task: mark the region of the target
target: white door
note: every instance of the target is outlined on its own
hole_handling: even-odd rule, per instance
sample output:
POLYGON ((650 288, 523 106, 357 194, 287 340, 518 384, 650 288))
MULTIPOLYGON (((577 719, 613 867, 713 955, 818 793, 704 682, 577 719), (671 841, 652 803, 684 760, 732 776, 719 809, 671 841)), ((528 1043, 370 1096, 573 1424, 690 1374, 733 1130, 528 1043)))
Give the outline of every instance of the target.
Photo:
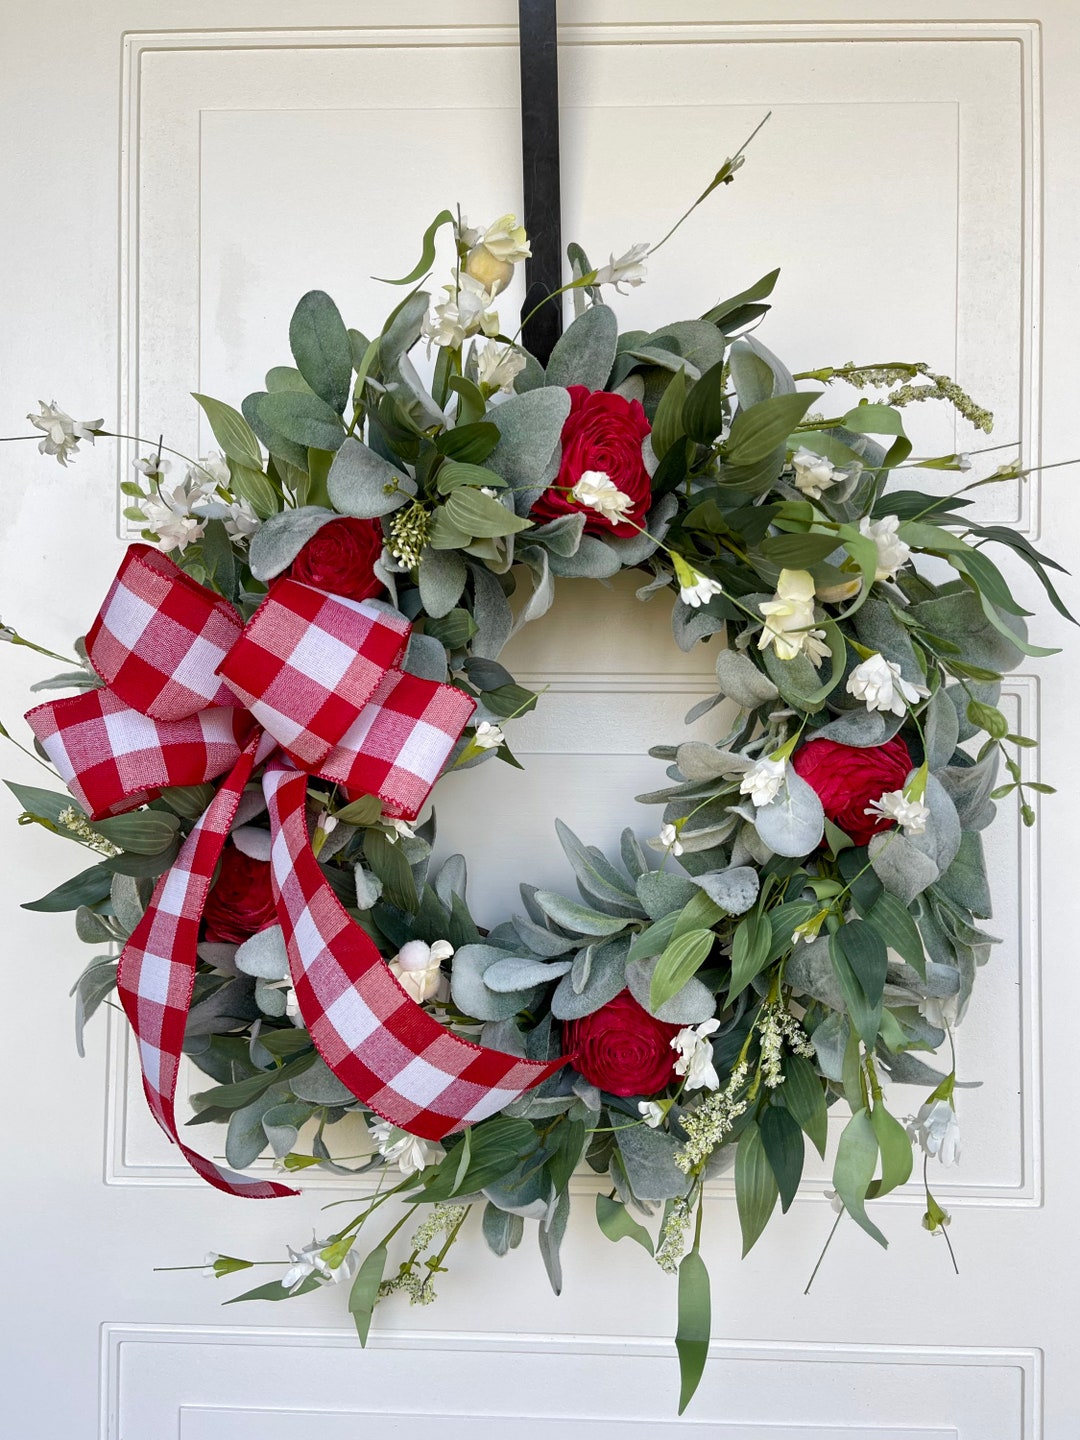
MULTIPOLYGON (((801 1292, 833 1218, 823 1194, 801 1199, 742 1263, 731 1187, 716 1183, 706 1239, 714 1294, 714 1353, 687 1418, 675 1421, 674 1288, 641 1252, 599 1238, 586 1177, 565 1247, 566 1288, 556 1301, 531 1244, 498 1263, 470 1233, 433 1309, 386 1303, 367 1352, 357 1350, 339 1290, 284 1305, 220 1309, 226 1284, 153 1268, 198 1263, 205 1251, 274 1256, 321 1224, 320 1206, 353 1192, 333 1177, 315 1179, 303 1200, 260 1205, 223 1198, 190 1175, 145 1113, 121 1025, 95 1021, 84 1061, 74 1055, 68 988, 85 959, 66 918, 16 908, 60 880, 65 857, 37 828, 0 827, 5 1107, 0 1381, 7 1432, 21 1440, 294 1440, 410 1436, 425 1422, 447 1437, 650 1436, 677 1432, 750 1440, 1066 1440, 1080 1430, 1080 1375, 1073 1352, 1080 1251, 1075 1228, 1075 881, 1070 704, 1080 704, 1075 632, 1050 615, 1039 637, 1070 652, 1009 679, 1010 716, 1044 745, 1032 763, 1063 790, 1028 832, 1003 811, 991 838, 999 946, 960 1037, 963 1075, 987 1082, 962 1094, 963 1166, 938 1178, 961 1271, 920 1227, 921 1194, 902 1192, 881 1207, 889 1254, 844 1225, 808 1298, 801 1292)), ((4 262, 0 434, 18 434, 38 397, 198 453, 193 389, 237 401, 285 350, 288 316, 299 293, 320 285, 361 328, 388 308, 371 274, 401 273, 421 230, 445 203, 489 217, 520 205, 515 6, 508 0, 293 2, 6 0, 0 10, 4 120, 4 262)), ((913 356, 959 376, 1032 463, 1078 456, 1075 238, 1080 228, 1080 20, 1072 0, 1034 0, 1019 22, 1009 0, 818 1, 563 0, 564 232, 596 256, 658 236, 769 107, 774 112, 735 185, 714 196, 652 265, 648 285, 618 303, 626 322, 644 327, 704 308, 779 264, 783 274, 764 338, 796 367, 913 356)), ((682 715, 709 686, 709 659, 673 649, 663 601, 637 608, 628 590, 574 582, 510 657, 517 676, 551 689, 519 733, 524 774, 492 766, 439 800, 444 843, 469 855, 480 917, 498 918, 520 880, 567 882, 551 824, 558 813, 593 844, 655 823, 631 798, 658 776, 643 748, 679 734, 682 715), (478 845, 472 815, 497 825, 498 844, 478 845)), ((2 447, 0 615, 45 645, 62 650, 86 627, 118 562, 117 484, 135 451, 103 441, 63 471, 27 445, 2 447)), ((1019 529, 1066 560, 1075 549, 1068 469, 981 491, 981 514, 1019 529)), ((1 719, 19 736, 27 686, 48 672, 30 651, 4 648, 1 719)), ((920 445, 931 454, 959 443, 946 418, 925 416, 920 445)), ((2 773, 34 784, 36 766, 10 749, 2 773)))

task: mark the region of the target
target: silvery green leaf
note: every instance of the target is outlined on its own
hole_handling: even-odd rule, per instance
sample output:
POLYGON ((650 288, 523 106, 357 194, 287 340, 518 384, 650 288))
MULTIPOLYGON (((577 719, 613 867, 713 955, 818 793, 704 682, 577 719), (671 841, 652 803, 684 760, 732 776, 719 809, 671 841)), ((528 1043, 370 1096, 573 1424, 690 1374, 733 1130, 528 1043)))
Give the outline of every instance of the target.
POLYGON ((617 1143, 631 1188, 637 1199, 658 1201, 684 1195, 690 1183, 689 1179, 675 1162, 675 1156, 681 1143, 667 1131, 640 1125, 620 1128, 616 1134, 617 1143))
POLYGON ((835 1011, 843 1011, 845 1007, 836 972, 830 957, 829 936, 823 936, 807 943, 802 943, 795 947, 784 966, 784 983, 791 986, 795 996, 813 998, 835 1011))
POLYGON ((759 878, 756 870, 746 865, 698 875, 693 882, 715 902, 730 914, 743 914, 755 903, 759 890, 759 878))
POLYGON ((271 856, 271 837, 269 831, 257 826, 234 826, 230 833, 230 840, 245 856, 262 861, 269 861, 271 856))
POLYGON ((351 435, 343 441, 330 468, 327 485, 332 504, 339 513, 360 518, 376 518, 396 510, 416 493, 416 485, 401 466, 396 467, 351 435))
POLYGON ((699 640, 720 632, 725 628, 726 622, 722 616, 713 612, 709 605, 693 608, 686 605, 680 598, 676 598, 672 614, 672 627, 674 639, 680 650, 688 653, 699 640))
POLYGON ((578 1075, 574 1078, 572 1086, 573 1094, 580 1100, 586 1111, 595 1114, 599 1112, 602 1102, 601 1093, 598 1087, 585 1080, 582 1076, 578 1075))
POLYGON ((587 946, 577 952, 572 963, 570 974, 571 985, 575 993, 580 995, 584 992, 591 974, 592 960, 595 946, 587 946))
POLYGON ((426 390, 410 358, 403 354, 398 360, 396 369, 401 381, 396 381, 388 388, 420 430, 445 425, 447 417, 426 390))
POLYGON ((998 752, 996 748, 974 765, 951 765, 937 771, 937 777, 952 799, 963 828, 981 830, 993 819, 994 805, 989 797, 997 782, 998 752))
POLYGON ((872 595, 867 597, 852 619, 858 638, 865 646, 882 654, 886 660, 899 664, 903 679, 920 685, 925 677, 916 657, 909 633, 895 616, 888 602, 872 595))
POLYGON ((487 1022, 482 1026, 480 1040, 481 1045, 526 1059, 526 1054, 523 1035, 515 1019, 508 1018, 499 1021, 487 1022))
MULTIPOLYGON (((613 392, 628 400, 643 403, 645 396, 645 386, 643 377, 639 374, 634 373, 629 375, 613 388, 613 392)), ((650 475, 655 472, 649 471, 650 475)))
POLYGON ((836 718, 806 737, 812 739, 828 739, 837 743, 857 748, 875 747, 884 744, 898 732, 903 722, 903 718, 859 708, 836 718))
POLYGON ((509 993, 551 983, 568 973, 573 963, 569 960, 559 960, 545 961, 531 957, 513 956, 496 962, 485 970, 484 983, 488 988, 500 994, 509 993))
MULTIPOLYGON (((998 631, 983 611, 979 597, 962 580, 940 587, 937 596, 911 606, 911 616, 931 632, 958 645, 966 663, 1004 673, 1016 668, 1023 661, 1023 652, 998 631)), ((1002 615, 1003 623, 1022 638, 1026 632, 1021 617, 1002 615)))
POLYGON ((262 1117, 262 1126, 267 1139, 276 1158, 281 1159, 294 1150, 300 1129, 313 1115, 316 1107, 292 1101, 284 1101, 267 1108, 262 1117))
POLYGON ((670 587, 672 580, 672 575, 668 572, 660 570, 653 580, 635 589, 635 596, 638 601, 646 603, 657 593, 670 587))
POLYGON ((446 651, 442 643, 433 636, 422 633, 414 629, 410 635, 406 654, 402 668, 408 673, 422 679, 432 680, 441 683, 446 680, 448 671, 446 651))
POLYGON ((528 543, 541 546, 553 553, 557 553, 565 557, 571 556, 576 553, 581 541, 587 516, 581 511, 562 515, 534 529, 528 535, 528 543))
POLYGON ((87 906, 83 905, 78 907, 75 914, 75 925, 77 938, 82 942, 90 944, 110 943, 115 941, 117 937, 103 918, 87 906))
POLYGON ((722 777, 740 776, 752 767, 753 761, 748 757, 699 741, 687 741, 679 746, 676 753, 676 762, 681 773, 690 781, 709 781, 722 777))
POLYGON ((663 540, 678 509, 678 499, 673 493, 661 497, 649 512, 644 522, 643 533, 625 537, 612 536, 606 542, 615 553, 624 568, 639 565, 656 551, 659 541, 663 540))
POLYGON ((710 321, 699 319, 691 319, 668 324, 648 337, 645 344, 664 344, 674 340, 680 354, 702 372, 723 360, 725 352, 725 340, 721 331, 710 321))
POLYGON ((130 934, 136 927, 144 912, 153 887, 151 882, 134 877, 122 875, 113 875, 110 898, 117 924, 126 934, 130 934))
POLYGON ((689 861, 705 852, 717 849, 729 839, 738 824, 739 816, 731 810, 720 822, 686 826, 680 834, 684 862, 689 867, 689 861))
POLYGON ((721 649, 717 655, 715 665, 718 683, 722 693, 744 709, 752 710, 779 698, 779 692, 775 684, 743 653, 728 649, 721 649))
POLYGON ((956 807, 947 791, 935 775, 929 775, 923 800, 931 813, 923 833, 906 837, 909 843, 931 859, 940 873, 946 871, 952 863, 959 848, 961 837, 961 826, 956 807))
POLYGON ((635 890, 637 880, 648 871, 648 863, 639 841, 631 828, 627 827, 623 831, 620 838, 620 854, 624 866, 635 882, 635 890))
POLYGON ((560 1254, 561 1243, 566 1230, 570 1209, 570 1193, 564 1190, 559 1196, 549 1225, 540 1224, 538 1228, 538 1241, 541 1254, 552 1290, 558 1297, 562 1288, 562 1272, 560 1254))
POLYGON ((318 1105, 342 1106, 353 1104, 357 1098, 333 1073, 319 1055, 310 1066, 291 1079, 289 1087, 296 1099, 318 1105))
POLYGON ((618 323, 613 310, 605 304, 592 305, 569 326, 554 347, 546 369, 546 385, 561 387, 584 385, 591 391, 603 390, 614 362, 618 337, 618 323))
POLYGON ((931 1067, 906 1050, 894 1053, 879 1047, 878 1052, 882 1064, 893 1083, 901 1085, 912 1085, 936 1087, 946 1078, 944 1073, 931 1067))
POLYGON ((434 881, 434 888, 438 897, 448 911, 452 908, 453 896, 457 896, 461 901, 465 902, 467 883, 467 865, 464 857, 458 853, 448 857, 441 867, 434 881))
POLYGON ((949 866, 944 870, 936 884, 936 889, 974 915, 985 918, 991 914, 992 904, 985 864, 981 837, 976 831, 964 831, 958 850, 949 866))
POLYGON ((789 765, 785 772, 784 782, 776 798, 768 804, 757 808, 754 823, 760 837, 776 854, 791 857, 806 856, 815 849, 822 839, 824 828, 824 815, 821 802, 816 793, 789 765))
POLYGON ((735 341, 731 347, 729 354, 729 369, 740 407, 744 410, 772 397, 775 387, 774 375, 770 366, 741 341, 735 341))
POLYGON ((578 548, 572 556, 563 556, 551 552, 549 563, 551 570, 555 575, 568 578, 607 579, 618 573, 622 567, 622 561, 610 544, 596 536, 584 534, 578 548))
POLYGON ((289 966, 284 936, 280 925, 274 925, 256 933, 238 947, 234 958, 236 967, 245 974, 270 980, 283 980, 289 978, 289 966))
POLYGON ((718 692, 699 701, 687 711, 683 721, 687 728, 710 712, 723 702, 725 696, 718 692))
POLYGON ((522 942, 535 954, 547 958, 554 958, 567 953, 578 945, 579 939, 557 935, 548 929, 537 925, 524 917, 514 916, 511 923, 522 942))
POLYGON ((417 291, 407 297, 390 320, 380 339, 378 360, 381 372, 384 376, 391 375, 395 370, 399 357, 408 352, 420 337, 422 324, 428 312, 431 296, 423 291, 417 291))
POLYGON ((561 847, 572 866, 579 882, 594 900, 618 906, 629 906, 631 914, 638 915, 642 913, 627 878, 621 875, 598 849, 585 846, 566 824, 557 818, 555 824, 561 847))
POLYGON ((643 343, 624 353, 630 356, 635 360, 645 365, 654 366, 669 372, 684 372, 689 380, 698 380, 701 373, 699 367, 674 350, 660 345, 651 345, 643 343))
POLYGON ((586 947, 580 954, 589 953, 588 975, 581 990, 576 990, 573 983, 574 970, 561 979, 551 999, 551 1012, 560 1022, 577 1019, 594 1012, 609 1002, 626 987, 626 959, 630 943, 628 938, 620 938, 610 942, 586 947))
POLYGON ((533 588, 532 594, 522 608, 513 624, 513 633, 546 614, 554 602, 555 589, 547 552, 537 549, 524 549, 519 557, 531 573, 533 588))
POLYGON ((772 372, 774 381, 772 393, 776 395, 793 393, 796 388, 793 376, 787 366, 770 350, 753 335, 743 335, 732 344, 731 353, 744 348, 751 352, 766 363, 772 372))
POLYGON ((762 840, 752 822, 744 822, 740 828, 731 848, 730 864, 741 865, 751 862, 761 865, 765 865, 772 856, 772 851, 762 840))
POLYGON ((482 1232, 489 1249, 497 1256, 501 1258, 520 1243, 524 1229, 524 1221, 520 1215, 506 1212, 489 1202, 485 1207, 482 1218, 482 1232))
POLYGON ((470 565, 474 583, 474 617, 478 630, 472 641, 471 652, 474 656, 496 660, 510 637, 513 627, 513 618, 509 603, 497 578, 481 565, 470 565))
POLYGON ((843 1077, 843 1063, 850 1032, 850 1023, 846 1014, 834 1010, 814 1029, 812 1037, 817 1065, 823 1075, 830 1080, 839 1083, 843 1077))
POLYGON ((538 496, 557 475, 561 458, 561 431, 570 410, 570 398, 566 389, 545 387, 514 396, 492 409, 487 417, 500 430, 500 440, 486 462, 489 467, 505 478, 514 491, 514 502, 518 515, 526 516, 538 496))
POLYGON ((636 882, 636 893, 650 919, 656 921, 673 912, 684 908, 696 895, 697 889, 693 881, 684 876, 660 871, 645 871, 636 882))
POLYGON ((86 690, 100 688, 104 683, 96 674, 83 670, 64 672, 33 684, 28 688, 34 693, 59 689, 71 689, 86 690))
POLYGON ((252 1164, 268 1145, 262 1122, 264 1114, 281 1102, 285 1094, 284 1086, 274 1085, 261 1094, 250 1104, 233 1112, 229 1121, 226 1139, 225 1151, 228 1164, 235 1169, 243 1169, 252 1164))
POLYGON ((198 958, 218 972, 236 977, 239 973, 235 965, 235 956, 238 945, 231 943, 200 941, 197 946, 198 958))
POLYGON ((356 902, 357 908, 363 911, 370 910, 382 895, 383 889, 383 883, 381 879, 358 862, 354 867, 356 891, 356 902))
POLYGON ((959 742, 959 718, 956 707, 947 693, 939 689, 931 698, 923 711, 922 722, 927 765, 931 771, 938 771, 948 765, 959 742))
POLYGON ((938 878, 940 871, 932 858, 915 848, 910 839, 897 830, 876 834, 870 841, 868 852, 874 871, 886 889, 908 906, 938 878))
POLYGON ((283 1018, 286 1012, 287 1000, 287 992, 276 983, 259 978, 255 983, 254 999, 259 1011, 264 1015, 271 1018, 283 1018))
POLYGON ((75 998, 75 1037, 77 1053, 81 1059, 85 1056, 84 1039, 85 1024, 116 986, 117 961, 110 957, 98 957, 91 961, 79 977, 71 992, 75 998))
POLYGON ((633 996, 643 1008, 664 1022, 681 1025, 694 1025, 711 1018, 716 1012, 716 996, 694 976, 672 997, 655 1010, 650 1005, 652 975, 661 957, 655 957, 630 961, 626 966, 626 983, 633 996))
POLYGON ((509 1018, 532 1003, 538 992, 534 990, 496 994, 484 984, 485 971, 498 961, 511 957, 506 951, 485 944, 471 944, 459 948, 452 960, 451 992, 455 1004, 464 1014, 479 1020, 495 1021, 509 1018))
POLYGON ((580 935, 597 936, 611 936, 619 933, 627 927, 626 917, 607 915, 571 900, 555 892, 539 890, 534 893, 536 902, 544 913, 557 924, 580 935))
POLYGON ((443 618, 457 605, 465 586, 468 574, 465 561, 457 551, 424 549, 421 558, 418 577, 420 594, 424 609, 428 615, 434 618, 443 618))

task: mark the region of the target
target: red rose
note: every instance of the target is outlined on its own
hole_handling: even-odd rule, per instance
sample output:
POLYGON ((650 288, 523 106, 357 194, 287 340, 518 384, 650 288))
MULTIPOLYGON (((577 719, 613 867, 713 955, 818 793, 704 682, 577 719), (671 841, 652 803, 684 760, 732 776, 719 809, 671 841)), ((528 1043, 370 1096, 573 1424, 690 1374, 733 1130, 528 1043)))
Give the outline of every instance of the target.
POLYGON ((347 517, 328 522, 304 545, 286 573, 293 579, 321 590, 353 600, 362 600, 379 594, 385 588, 373 571, 383 549, 383 534, 379 521, 347 517))
POLYGON ((873 835, 894 825, 894 820, 865 814, 866 808, 885 793, 901 788, 914 764, 905 742, 898 735, 882 745, 862 748, 851 747, 826 739, 811 740, 797 749, 792 759, 792 766, 819 796, 826 816, 843 830, 858 845, 866 845, 873 835))
POLYGON ((541 520, 550 520, 567 513, 585 513, 585 530, 596 534, 629 537, 638 534, 649 508, 651 496, 650 479, 642 458, 641 445, 651 428, 640 403, 606 391, 589 391, 585 386, 570 386, 571 410, 561 432, 562 458, 557 480, 532 506, 531 513, 541 520), (568 492, 588 470, 606 473, 616 488, 632 500, 632 508, 626 512, 626 519, 614 524, 601 513, 574 500, 568 492))
POLYGON ((586 1080, 603 1090, 618 1096, 654 1095, 671 1080, 677 1057, 669 1044, 681 1027, 655 1019, 636 1001, 628 990, 624 991, 592 1014, 566 1024, 563 1029, 564 1050, 572 1057, 572 1064, 586 1080))
POLYGON ((254 934, 278 922, 271 889, 270 863, 246 856, 234 844, 227 844, 224 850, 217 879, 209 893, 204 911, 205 928, 204 938, 210 942, 241 943, 254 934))

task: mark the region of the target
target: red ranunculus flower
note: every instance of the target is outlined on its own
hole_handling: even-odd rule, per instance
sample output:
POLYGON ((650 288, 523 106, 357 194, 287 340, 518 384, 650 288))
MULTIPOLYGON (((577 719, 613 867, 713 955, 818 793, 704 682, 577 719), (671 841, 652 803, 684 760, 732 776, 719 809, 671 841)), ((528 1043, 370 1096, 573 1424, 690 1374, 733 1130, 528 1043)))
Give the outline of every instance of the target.
POLYGON ((286 573, 294 580, 348 599, 361 600, 378 595, 384 588, 373 568, 382 551, 383 533, 378 520, 344 517, 327 523, 304 545, 286 573))
POLYGON ((873 835, 894 825, 893 820, 864 813, 867 807, 887 792, 900 789, 914 764, 904 740, 896 736, 883 745, 861 748, 847 746, 828 739, 810 740, 795 751, 792 760, 793 768, 818 794, 827 817, 838 826, 858 845, 866 845, 873 835))
POLYGON ((585 513, 585 530, 600 535, 628 537, 638 534, 650 506, 651 483, 641 455, 641 445, 651 428, 640 402, 606 391, 589 391, 585 386, 570 386, 571 408, 561 433, 562 457, 559 473, 552 485, 533 505, 530 513, 539 520, 550 520, 567 513, 585 513), (574 500, 569 493, 583 474, 590 471, 602 472, 634 503, 623 519, 614 524, 601 513, 574 500))
POLYGON ((254 934, 278 922, 272 894, 269 863, 249 857, 231 843, 224 848, 217 880, 209 892, 204 911, 205 928, 204 938, 210 942, 241 943, 254 934))
POLYGON ((573 1065, 586 1080, 603 1090, 618 1096, 650 1096, 661 1090, 671 1079, 677 1057, 669 1043, 681 1027, 655 1019, 636 1001, 628 990, 624 991, 592 1014, 566 1024, 563 1029, 564 1050, 571 1056, 573 1065))

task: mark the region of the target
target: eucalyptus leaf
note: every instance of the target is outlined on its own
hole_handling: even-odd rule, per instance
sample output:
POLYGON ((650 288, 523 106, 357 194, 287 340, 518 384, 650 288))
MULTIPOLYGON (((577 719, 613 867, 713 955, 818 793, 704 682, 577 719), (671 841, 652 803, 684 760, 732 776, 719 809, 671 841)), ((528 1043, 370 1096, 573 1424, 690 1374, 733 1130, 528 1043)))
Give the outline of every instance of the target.
POLYGON ((360 518, 376 518, 397 510, 416 494, 416 485, 401 466, 395 466, 351 435, 341 443, 330 469, 327 483, 331 502, 339 513, 360 518))
POLYGON ((757 831, 764 842, 778 855, 800 857, 810 854, 821 841, 824 831, 824 815, 821 802, 816 792, 788 765, 780 792, 768 805, 757 807, 754 820, 757 831))
POLYGON ((636 1198, 647 1201, 658 1201, 685 1195, 689 1185, 688 1178, 675 1163, 675 1156, 681 1143, 667 1131, 640 1125, 629 1125, 616 1132, 616 1139, 630 1185, 636 1198))
POLYGON ((266 519, 251 538, 249 546, 249 565, 255 579, 268 582, 287 569, 310 539, 327 524, 339 518, 333 511, 317 506, 305 506, 297 509, 283 511, 266 519))
POLYGON ((289 332, 290 346, 299 371, 312 391, 341 415, 348 401, 353 371, 351 343, 346 328, 336 305, 325 292, 314 290, 304 295, 298 303, 291 319, 289 332))
POLYGON ((515 506, 519 515, 527 515, 537 497, 556 476, 561 458, 561 431, 570 410, 570 398, 566 389, 552 387, 533 390, 513 397, 490 412, 490 421, 499 428, 500 440, 489 458, 490 467, 505 478, 513 489, 515 506))
POLYGON ((566 388, 572 385, 583 385, 591 391, 603 391, 614 362, 618 332, 618 323, 613 310, 603 303, 589 307, 569 326, 554 346, 546 370, 546 385, 566 388))
POLYGON ((767 676, 743 653, 723 648, 718 652, 715 664, 718 683, 723 694, 745 709, 751 710, 779 699, 779 692, 774 682, 767 676))

